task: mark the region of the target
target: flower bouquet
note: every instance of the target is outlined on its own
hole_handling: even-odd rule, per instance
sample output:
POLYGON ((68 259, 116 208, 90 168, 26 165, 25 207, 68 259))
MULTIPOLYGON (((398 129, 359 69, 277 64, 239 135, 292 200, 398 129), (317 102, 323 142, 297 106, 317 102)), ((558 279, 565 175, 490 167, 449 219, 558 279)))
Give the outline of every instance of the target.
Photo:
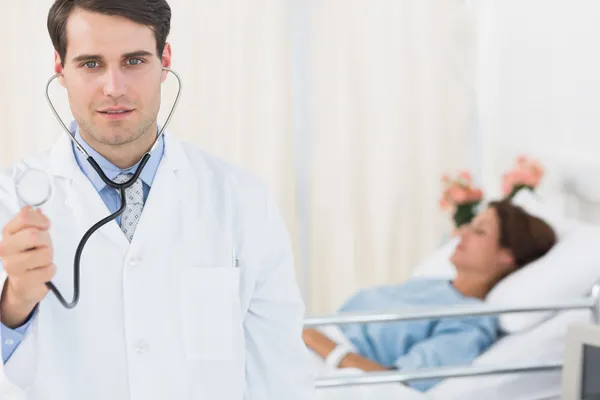
POLYGON ((455 177, 451 177, 446 175, 442 177, 443 191, 440 201, 440 206, 442 210, 451 212, 456 231, 463 225, 469 223, 473 219, 477 212, 477 208, 483 199, 483 191, 474 187, 471 174, 467 171, 462 171, 455 177))
POLYGON ((510 170, 503 175, 502 188, 503 194, 510 199, 518 192, 522 189, 526 188, 532 191, 538 186, 544 175, 544 169, 539 161, 522 155, 517 158, 514 168, 510 170))

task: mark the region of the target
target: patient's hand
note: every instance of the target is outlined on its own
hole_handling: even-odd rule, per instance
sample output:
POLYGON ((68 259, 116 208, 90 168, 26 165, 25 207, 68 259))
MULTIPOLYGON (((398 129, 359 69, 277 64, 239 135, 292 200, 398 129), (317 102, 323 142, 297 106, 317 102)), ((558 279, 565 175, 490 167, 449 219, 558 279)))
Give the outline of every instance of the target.
MULTIPOLYGON (((332 340, 317 330, 308 328, 310 329, 304 329, 302 336, 307 347, 315 352, 324 359, 336 348, 337 344, 332 340)), ((389 369, 358 354, 350 353, 342 360, 339 366, 341 368, 357 368, 364 371, 384 371, 389 369)))
POLYGON ((336 343, 320 332, 315 329, 308 328, 303 330, 302 337, 304 341, 308 348, 314 351, 318 354, 324 359, 329 353, 335 349, 336 343))

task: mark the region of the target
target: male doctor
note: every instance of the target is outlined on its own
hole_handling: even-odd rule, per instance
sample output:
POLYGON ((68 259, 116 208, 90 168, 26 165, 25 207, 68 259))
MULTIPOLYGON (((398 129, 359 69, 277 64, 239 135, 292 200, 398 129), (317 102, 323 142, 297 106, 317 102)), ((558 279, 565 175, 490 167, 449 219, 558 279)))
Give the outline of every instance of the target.
MULTIPOLYGON (((0 225, 3 229, 0 250, 3 270, 0 274, 0 343, 1 347, 0 392, 10 387, 29 400, 243 400, 305 400, 314 398, 314 381, 309 355, 301 339, 304 309, 294 277, 291 251, 284 225, 271 196, 259 180, 178 140, 167 132, 153 153, 143 173, 126 194, 131 200, 122 217, 98 230, 87 243, 81 262, 81 297, 76 309, 66 310, 44 284, 51 280, 69 300, 72 295, 74 251, 85 230, 119 208, 119 194, 104 183, 65 135, 47 154, 22 162, 48 172, 54 181, 54 196, 41 210, 21 208, 14 193, 12 175, 24 165, 19 163, 0 176, 0 225)), ((48 28, 55 50, 55 68, 66 91, 75 121, 70 129, 112 180, 127 180, 157 137, 161 87, 171 63, 171 47, 166 41, 170 27, 170 8, 165 0, 56 0, 48 15, 48 28)))

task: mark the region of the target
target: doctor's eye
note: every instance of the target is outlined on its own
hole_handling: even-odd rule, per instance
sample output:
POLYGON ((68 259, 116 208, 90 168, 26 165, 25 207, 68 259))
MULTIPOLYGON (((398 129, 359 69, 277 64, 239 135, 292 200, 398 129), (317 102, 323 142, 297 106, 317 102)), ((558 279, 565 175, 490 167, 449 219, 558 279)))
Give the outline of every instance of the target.
POLYGON ((82 65, 82 66, 89 69, 93 69, 98 67, 99 63, 95 61, 89 61, 83 64, 82 65))
POLYGON ((132 66, 139 65, 145 62, 142 59, 138 58, 132 58, 127 60, 127 64, 132 66))

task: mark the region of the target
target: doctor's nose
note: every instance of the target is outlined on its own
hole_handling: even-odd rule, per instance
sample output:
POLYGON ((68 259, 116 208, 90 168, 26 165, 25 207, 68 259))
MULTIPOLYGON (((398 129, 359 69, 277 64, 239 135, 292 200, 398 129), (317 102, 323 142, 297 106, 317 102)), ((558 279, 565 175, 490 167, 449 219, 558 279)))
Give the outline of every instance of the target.
POLYGON ((126 91, 125 76, 117 69, 110 69, 105 73, 104 91, 104 95, 110 97, 115 98, 119 98, 125 95, 126 91))

